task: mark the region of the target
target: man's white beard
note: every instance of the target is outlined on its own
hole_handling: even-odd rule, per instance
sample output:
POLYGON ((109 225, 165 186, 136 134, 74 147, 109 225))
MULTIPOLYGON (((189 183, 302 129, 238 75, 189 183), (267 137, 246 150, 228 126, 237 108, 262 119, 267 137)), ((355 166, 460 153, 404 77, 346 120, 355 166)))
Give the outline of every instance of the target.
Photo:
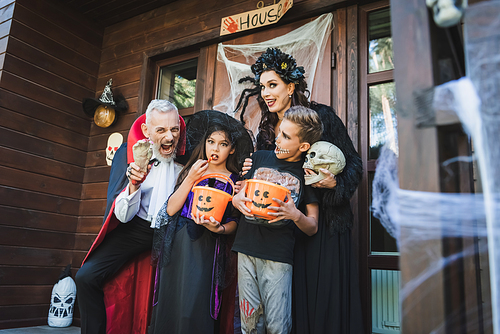
POLYGON ((153 143, 153 150, 155 158, 159 161, 164 163, 168 163, 175 159, 176 155, 177 147, 175 149, 172 154, 171 154, 166 157, 161 154, 160 151, 161 144, 153 143))

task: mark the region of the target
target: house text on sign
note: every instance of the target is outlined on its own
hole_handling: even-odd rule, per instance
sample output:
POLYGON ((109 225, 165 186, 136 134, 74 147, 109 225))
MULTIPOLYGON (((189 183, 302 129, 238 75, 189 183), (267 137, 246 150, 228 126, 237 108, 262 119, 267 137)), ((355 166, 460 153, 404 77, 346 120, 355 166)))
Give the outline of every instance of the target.
MULTIPOLYGON (((266 7, 261 7, 255 10, 222 18, 221 25, 220 36, 252 29, 272 24, 278 22, 281 17, 293 6, 293 0, 281 0, 280 2, 266 7)), ((263 5, 263 0, 258 3, 263 5)))

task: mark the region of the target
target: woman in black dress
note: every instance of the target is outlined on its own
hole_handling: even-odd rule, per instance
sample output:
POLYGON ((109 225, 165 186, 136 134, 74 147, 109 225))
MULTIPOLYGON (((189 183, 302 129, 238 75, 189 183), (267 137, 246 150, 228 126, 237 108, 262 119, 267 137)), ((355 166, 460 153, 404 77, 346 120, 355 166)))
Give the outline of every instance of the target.
MULTIPOLYGON (((263 149, 267 150, 275 148, 274 140, 276 131, 286 110, 293 105, 303 105, 316 111, 323 123, 324 129, 321 140, 327 141, 337 146, 344 154, 347 163, 342 173, 335 176, 327 170, 322 170, 328 177, 312 185, 318 190, 321 200, 318 233, 310 237, 298 231, 296 238, 294 265, 293 306, 293 316, 294 332, 315 334, 326 333, 363 333, 363 323, 360 300, 357 263, 352 248, 351 230, 353 223, 353 216, 350 205, 350 201, 362 177, 362 161, 355 149, 344 125, 331 107, 307 100, 304 69, 297 65, 293 57, 276 48, 269 49, 261 55, 252 67, 253 77, 242 78, 239 82, 252 81, 256 88, 244 90, 238 104, 244 106, 240 118, 244 121, 244 109, 250 96, 256 95, 262 112, 257 139, 257 150, 263 149)), ((306 170, 306 174, 314 174, 314 171, 306 170)))

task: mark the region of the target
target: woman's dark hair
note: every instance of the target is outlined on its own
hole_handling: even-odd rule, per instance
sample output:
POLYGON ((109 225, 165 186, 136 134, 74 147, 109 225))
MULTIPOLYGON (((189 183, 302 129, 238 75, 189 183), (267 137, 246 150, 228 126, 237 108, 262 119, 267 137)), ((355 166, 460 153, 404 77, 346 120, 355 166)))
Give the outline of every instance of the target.
POLYGON ((244 114, 250 97, 257 95, 257 99, 261 112, 261 120, 259 125, 259 129, 256 148, 267 150, 274 148, 275 132, 275 128, 279 120, 277 114, 269 111, 267 106, 260 94, 260 77, 263 72, 274 71, 287 85, 292 82, 296 85, 292 97, 291 106, 300 106, 309 107, 309 100, 308 102, 309 93, 305 80, 303 67, 297 66, 295 60, 291 55, 287 54, 276 48, 269 49, 260 56, 256 62, 251 68, 255 77, 245 77, 240 79, 238 83, 251 82, 257 87, 243 90, 237 105, 235 112, 241 108, 240 120, 245 125, 244 114))
MULTIPOLYGON (((202 159, 207 160, 206 147, 206 141, 213 133, 218 132, 223 132, 226 138, 230 143, 232 148, 234 148, 236 143, 232 137, 228 129, 221 125, 217 124, 208 128, 203 138, 194 149, 188 161, 183 168, 179 174, 178 179, 176 184, 176 188, 181 184, 188 174, 190 169, 197 160, 202 159)), ((237 154, 230 154, 226 161, 226 167, 228 171, 235 174, 239 174, 239 167, 237 158, 237 154)))
MULTIPOLYGON (((277 113, 270 112, 263 98, 262 98, 260 94, 256 97, 261 110, 261 120, 259 126, 259 131, 257 137, 257 149, 269 150, 274 148, 275 132, 275 128, 279 120, 277 113)), ((309 102, 306 94, 308 94, 306 80, 302 80, 297 84, 295 85, 295 89, 292 95, 291 102, 291 106, 300 106, 309 107, 309 102)), ((285 84, 290 84, 286 80, 282 78, 285 84)), ((260 85, 259 87, 259 94, 260 92, 260 85)))

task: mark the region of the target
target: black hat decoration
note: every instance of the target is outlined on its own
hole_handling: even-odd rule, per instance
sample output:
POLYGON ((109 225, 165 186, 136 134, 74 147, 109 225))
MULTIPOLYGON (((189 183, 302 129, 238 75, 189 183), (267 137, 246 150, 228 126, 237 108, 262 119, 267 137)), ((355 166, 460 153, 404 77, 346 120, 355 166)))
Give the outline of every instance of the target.
POLYGON ((123 95, 119 94, 114 98, 111 90, 112 82, 111 78, 106 85, 100 99, 90 98, 85 98, 82 103, 84 112, 90 117, 93 117, 96 125, 105 128, 115 123, 120 113, 126 111, 128 108, 128 104, 123 95))

